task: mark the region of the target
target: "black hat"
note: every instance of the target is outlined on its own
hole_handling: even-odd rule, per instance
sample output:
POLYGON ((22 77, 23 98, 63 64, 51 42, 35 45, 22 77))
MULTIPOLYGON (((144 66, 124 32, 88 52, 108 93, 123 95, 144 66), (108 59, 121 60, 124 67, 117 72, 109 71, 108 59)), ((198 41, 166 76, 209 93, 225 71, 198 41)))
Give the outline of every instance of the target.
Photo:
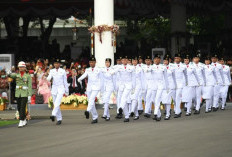
POLYGON ((133 58, 132 56, 132 60, 138 60, 139 58, 138 59, 135 55, 133 58))
POLYGON ((122 59, 128 59, 128 56, 123 56, 122 59))
POLYGON ((180 57, 181 59, 181 55, 182 54, 178 53, 174 55, 176 56, 174 57, 180 57))
POLYGON ((170 59, 170 55, 168 54, 167 53, 164 57, 164 60, 169 60, 170 59))
POLYGON ((199 53, 198 53, 194 55, 194 58, 201 58, 201 54, 199 53))
POLYGON ((218 55, 216 53, 212 55, 211 58, 218 58, 218 55))
POLYGON ((143 59, 142 56, 139 56, 138 59, 143 59))
POLYGON ((186 54, 184 58, 185 59, 191 59, 189 54, 186 54))
POLYGON ((151 57, 150 56, 146 56, 145 59, 151 59, 151 57))
POLYGON ((89 61, 96 61, 96 58, 93 56, 91 56, 89 61))
POLYGON ((206 56, 205 59, 206 60, 211 60, 211 57, 210 56, 206 56))
POLYGON ((155 54, 154 58, 160 58, 162 57, 158 54, 155 54))
POLYGON ((122 58, 120 55, 119 58, 118 56, 116 60, 121 60, 122 58))
POLYGON ((224 58, 220 58, 220 60, 224 61, 224 58))
POLYGON ((54 63, 60 63, 60 60, 59 59, 55 59, 54 63))

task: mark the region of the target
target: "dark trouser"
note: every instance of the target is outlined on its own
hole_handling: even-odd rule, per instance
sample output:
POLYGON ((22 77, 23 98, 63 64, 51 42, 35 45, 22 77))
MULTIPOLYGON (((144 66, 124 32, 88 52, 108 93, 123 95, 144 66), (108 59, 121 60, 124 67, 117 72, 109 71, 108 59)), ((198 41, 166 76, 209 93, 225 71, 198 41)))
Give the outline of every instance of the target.
POLYGON ((69 95, 73 94, 74 93, 82 94, 81 91, 81 89, 77 87, 73 88, 74 87, 70 87, 69 90, 69 95))
POLYGON ((17 100, 17 108, 19 112, 19 119, 21 120, 25 120, 26 118, 26 106, 28 99, 27 97, 18 97, 17 100))

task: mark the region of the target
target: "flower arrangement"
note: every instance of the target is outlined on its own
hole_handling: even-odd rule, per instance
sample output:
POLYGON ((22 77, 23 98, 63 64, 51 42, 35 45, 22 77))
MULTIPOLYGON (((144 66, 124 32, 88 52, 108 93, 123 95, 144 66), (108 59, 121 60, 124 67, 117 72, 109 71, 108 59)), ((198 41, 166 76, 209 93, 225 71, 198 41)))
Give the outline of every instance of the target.
POLYGON ((9 102, 7 98, 1 97, 0 98, 0 105, 4 105, 8 103, 9 102))
POLYGON ((102 33, 106 31, 111 31, 112 33, 112 35, 116 35, 119 31, 119 26, 117 25, 107 26, 109 25, 101 25, 97 26, 93 26, 88 29, 90 32, 91 33, 95 34, 93 33, 99 33, 100 42, 102 43, 102 33))
MULTIPOLYGON (((61 99, 61 104, 64 105, 74 105, 74 107, 76 107, 80 104, 88 105, 88 100, 86 95, 72 94, 72 95, 65 97, 67 96, 63 96, 62 101, 61 99)), ((52 97, 49 97, 48 102, 48 106, 49 108, 53 108, 53 101, 52 97)))

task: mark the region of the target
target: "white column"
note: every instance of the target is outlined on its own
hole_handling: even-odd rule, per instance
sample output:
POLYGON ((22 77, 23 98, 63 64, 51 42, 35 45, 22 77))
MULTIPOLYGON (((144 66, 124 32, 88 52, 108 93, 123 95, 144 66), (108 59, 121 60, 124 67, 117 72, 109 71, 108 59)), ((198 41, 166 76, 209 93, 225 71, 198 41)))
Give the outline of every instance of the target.
MULTIPOLYGON (((114 55, 112 43, 112 33, 109 31, 102 33, 102 43, 100 42, 99 33, 95 33, 95 55, 97 62, 97 66, 102 67, 106 66, 105 65, 105 59, 107 58, 111 58, 112 60, 112 65, 114 62, 114 55)), ((114 23, 114 0, 94 0, 94 24, 95 26, 104 25, 112 26, 114 23)))
MULTIPOLYGON (((174 3, 175 2, 171 3, 171 33, 180 32, 186 32, 186 6, 184 4, 174 3)), ((178 43, 177 38, 173 36, 171 39, 171 52, 173 56, 178 50, 178 43)), ((180 37, 179 40, 179 49, 184 46, 186 46, 186 39, 182 37, 180 37)))

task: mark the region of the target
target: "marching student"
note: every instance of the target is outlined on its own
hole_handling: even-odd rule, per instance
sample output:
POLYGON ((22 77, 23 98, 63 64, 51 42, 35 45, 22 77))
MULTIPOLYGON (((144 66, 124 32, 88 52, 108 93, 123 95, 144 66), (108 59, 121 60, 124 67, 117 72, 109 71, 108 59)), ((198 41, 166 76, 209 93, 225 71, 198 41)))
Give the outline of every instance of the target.
POLYGON ((164 119, 165 120, 169 120, 171 116, 170 110, 171 112, 171 106, 172 100, 174 100, 176 96, 175 95, 175 90, 177 85, 175 77, 175 70, 173 66, 172 65, 174 64, 169 64, 169 55, 166 55, 164 58, 164 59, 163 63, 167 70, 167 76, 169 88, 169 90, 164 90, 162 98, 162 102, 165 106, 166 111, 166 115, 164 119))
MULTIPOLYGON (((142 102, 144 99, 144 104, 145 102, 146 98, 145 100, 146 96, 145 93, 145 89, 144 89, 139 92, 138 103, 138 113, 141 115, 143 112, 144 111, 142 102)), ((138 59, 138 65, 140 68, 144 68, 143 67, 145 64, 144 65, 142 56, 139 56, 138 59)))
POLYGON ((215 68, 216 67, 209 63, 212 61, 210 61, 210 57, 206 57, 205 60, 205 65, 203 67, 203 77, 205 77, 205 83, 203 87, 203 93, 202 98, 206 100, 206 106, 205 113, 207 113, 211 112, 212 105, 213 101, 214 91, 214 87, 218 81, 216 75, 215 68))
POLYGON ((152 97, 155 98, 154 105, 155 103, 154 116, 153 120, 159 121, 161 120, 161 116, 160 105, 162 101, 162 96, 164 91, 169 90, 169 87, 167 77, 167 71, 166 67, 161 64, 160 65, 161 59, 161 58, 159 54, 156 54, 154 58, 154 63, 152 67, 152 71, 154 79, 154 82, 152 83, 156 83, 156 90, 153 90, 153 92, 152 97))
POLYGON ((182 112, 181 111, 181 105, 182 95, 182 91, 184 87, 185 86, 186 86, 188 81, 187 80, 187 73, 186 66, 184 66, 181 62, 181 56, 179 53, 175 55, 174 61, 175 63, 173 65, 175 69, 175 77, 177 85, 176 88, 176 98, 174 99, 175 101, 175 106, 174 111, 175 109, 175 114, 174 118, 178 118, 181 117, 182 112))
POLYGON ((116 72, 118 73, 117 77, 120 77, 121 81, 121 83, 120 83, 117 96, 119 97, 120 105, 118 111, 120 116, 123 112, 125 117, 124 122, 129 122, 129 113, 128 109, 129 109, 127 102, 132 90, 134 89, 135 85, 134 68, 133 66, 127 64, 127 56, 124 56, 122 59, 122 64, 119 68, 118 67, 116 72))
POLYGON ((54 107, 52 111, 52 116, 51 114, 50 118, 53 123, 55 121, 55 117, 57 119, 57 123, 55 124, 60 125, 62 122, 62 116, 60 108, 61 101, 63 97, 64 93, 67 96, 69 92, 68 86, 69 88, 69 86, 67 82, 67 77, 66 73, 64 69, 60 68, 60 64, 59 60, 56 60, 54 63, 54 69, 50 70, 49 74, 47 78, 48 81, 51 81, 52 78, 52 88, 51 92, 53 100, 54 107))
POLYGON ((86 69, 84 74, 78 79, 78 82, 81 83, 81 81, 87 77, 88 77, 87 89, 86 89, 88 100, 88 106, 86 111, 85 112, 86 119, 89 119, 89 113, 93 114, 92 115, 92 120, 91 124, 99 123, 98 122, 98 114, 95 105, 95 99, 98 93, 103 90, 103 82, 102 73, 100 68, 96 67, 96 60, 94 56, 91 56, 89 63, 90 67, 86 69))
POLYGON ((215 69, 217 80, 218 81, 214 87, 214 91, 213 106, 213 110, 214 112, 218 110, 219 106, 219 100, 220 96, 222 93, 222 89, 225 84, 225 82, 224 78, 222 65, 219 63, 218 62, 218 55, 216 54, 214 54, 211 58, 212 63, 210 64, 212 65, 216 68, 215 69))
POLYGON ((139 118, 139 114, 138 109, 139 111, 138 101, 141 99, 138 97, 142 96, 140 95, 141 91, 145 89, 145 84, 143 83, 144 77, 143 69, 138 65, 138 62, 137 57, 135 57, 132 59, 132 63, 133 65, 135 70, 134 71, 134 75, 136 79, 134 91, 133 89, 131 97, 132 101, 132 109, 131 116, 133 117, 135 113, 135 115, 134 120, 138 120, 139 118))
POLYGON ((186 86, 184 86, 182 93, 182 103, 183 101, 186 105, 187 109, 186 116, 190 116, 191 114, 192 103, 194 99, 196 96, 196 87, 200 85, 198 76, 197 76, 195 67, 191 64, 189 64, 190 62, 190 56, 187 54, 184 59, 185 67, 186 67, 187 77, 188 82, 186 86))
POLYGON ((196 95, 194 103, 195 103, 195 110, 194 114, 198 114, 200 113, 201 101, 203 93, 203 85, 204 85, 206 80, 205 80, 203 68, 204 68, 204 64, 200 63, 200 54, 198 54, 194 56, 193 61, 193 65, 195 68, 197 76, 198 76, 199 82, 200 83, 199 86, 196 86, 196 95))
POLYGON ((229 87, 231 84, 231 80, 230 67, 226 65, 225 66, 225 62, 223 58, 220 59, 220 64, 222 65, 224 78, 225 82, 221 90, 222 90, 221 93, 222 103, 221 101, 222 105, 221 103, 221 108, 219 109, 224 110, 225 110, 226 99, 227 97, 229 87))
POLYGON ((109 121, 110 120, 109 105, 111 95, 113 92, 115 88, 115 82, 114 71, 111 66, 111 62, 112 62, 110 58, 106 58, 105 63, 105 65, 106 67, 102 69, 102 74, 104 82, 103 85, 104 83, 103 90, 103 96, 104 112, 102 118, 106 120, 107 121, 109 121))
POLYGON ((145 61, 146 65, 143 66, 144 77, 145 79, 144 78, 145 90, 145 96, 146 94, 145 101, 145 106, 144 117, 149 118, 151 117, 151 108, 153 99, 151 94, 155 92, 152 92, 156 90, 156 86, 152 72, 152 67, 151 62, 152 64, 151 58, 150 56, 146 56, 145 61))

